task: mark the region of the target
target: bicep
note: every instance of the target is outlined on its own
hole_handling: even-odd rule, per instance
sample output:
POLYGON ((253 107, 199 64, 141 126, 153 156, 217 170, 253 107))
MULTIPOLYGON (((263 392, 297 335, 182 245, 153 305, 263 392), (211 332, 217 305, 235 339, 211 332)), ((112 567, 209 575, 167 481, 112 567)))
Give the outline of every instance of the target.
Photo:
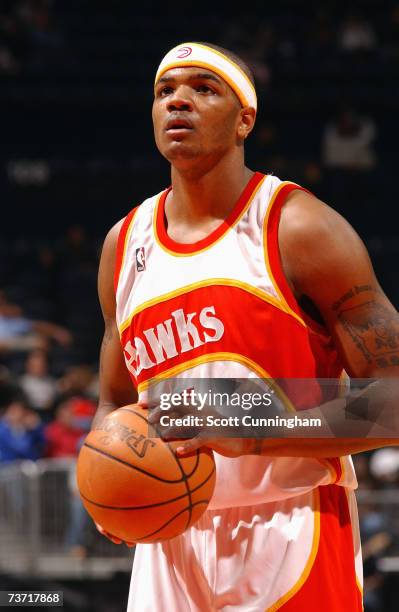
POLYGON ((384 376, 389 372, 399 374, 399 316, 379 285, 365 246, 353 228, 337 213, 314 198, 301 200, 307 207, 300 221, 294 216, 293 231, 284 245, 288 247, 285 252, 291 277, 296 290, 300 294, 308 296, 317 307, 333 339, 345 368, 351 376, 358 377, 384 376))
POLYGON ((104 319, 105 328, 100 355, 100 404, 112 404, 116 406, 124 405, 136 401, 137 395, 126 367, 116 320, 116 303, 114 287, 114 276, 117 239, 123 220, 111 229, 105 240, 100 261, 98 279, 98 291, 100 303, 104 319))

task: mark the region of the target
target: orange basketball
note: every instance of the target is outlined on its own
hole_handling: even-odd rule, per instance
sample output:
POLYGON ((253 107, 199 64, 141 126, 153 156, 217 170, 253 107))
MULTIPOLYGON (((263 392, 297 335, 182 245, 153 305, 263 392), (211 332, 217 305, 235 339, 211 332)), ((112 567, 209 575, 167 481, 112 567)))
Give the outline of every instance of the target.
POLYGON ((159 438, 149 438, 148 411, 134 404, 115 410, 94 430, 89 433, 80 451, 77 466, 77 477, 79 490, 84 506, 93 519, 102 526, 104 530, 125 541, 146 543, 163 541, 179 535, 196 522, 206 509, 213 493, 216 473, 212 450, 201 449, 186 457, 178 457, 173 450, 182 443, 176 442, 166 442, 159 438))

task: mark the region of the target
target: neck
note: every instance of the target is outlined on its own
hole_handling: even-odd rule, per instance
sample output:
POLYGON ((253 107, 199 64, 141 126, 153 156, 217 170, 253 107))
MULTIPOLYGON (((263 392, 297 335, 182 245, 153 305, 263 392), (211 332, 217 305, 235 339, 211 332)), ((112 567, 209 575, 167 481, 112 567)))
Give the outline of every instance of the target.
POLYGON ((242 158, 234 160, 223 158, 213 168, 202 171, 182 170, 172 166, 172 191, 169 195, 166 205, 166 214, 169 221, 177 220, 191 224, 210 217, 221 219, 226 218, 233 208, 241 193, 253 174, 254 173, 245 166, 242 158))

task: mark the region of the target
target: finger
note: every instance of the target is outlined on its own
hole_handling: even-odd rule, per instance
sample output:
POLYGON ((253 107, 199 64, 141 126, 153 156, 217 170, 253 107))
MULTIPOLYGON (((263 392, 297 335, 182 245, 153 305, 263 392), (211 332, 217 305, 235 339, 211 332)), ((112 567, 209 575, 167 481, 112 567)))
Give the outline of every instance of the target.
POLYGON ((95 525, 97 529, 101 534, 102 535, 106 537, 114 543, 117 544, 121 544, 122 542, 122 540, 116 537, 103 529, 102 526, 97 523, 95 523, 95 525))
POLYGON ((158 407, 154 408, 151 408, 148 417, 148 422, 151 424, 155 424, 159 422, 160 417, 162 413, 161 409, 158 407))
POLYGON ((176 452, 179 456, 183 456, 191 453, 201 447, 207 444, 207 440, 201 436, 197 436, 189 440, 184 443, 176 448, 176 452))
POLYGON ((115 544, 121 544, 122 542, 122 540, 116 537, 112 534, 109 533, 105 531, 104 530, 103 535, 106 537, 115 544))

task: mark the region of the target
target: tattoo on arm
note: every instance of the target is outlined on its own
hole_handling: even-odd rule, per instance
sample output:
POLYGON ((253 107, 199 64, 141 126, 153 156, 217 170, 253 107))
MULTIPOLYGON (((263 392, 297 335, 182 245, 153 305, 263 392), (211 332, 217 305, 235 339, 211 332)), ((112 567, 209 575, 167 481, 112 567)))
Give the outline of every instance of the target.
POLYGON ((338 314, 338 318, 342 326, 349 335, 368 363, 374 362, 381 368, 393 366, 399 366, 399 315, 384 304, 375 300, 371 300, 348 309, 344 309, 338 314))
POLYGON ((345 302, 359 294, 368 291, 373 291, 373 287, 370 285, 355 285, 335 302, 332 305, 332 309, 335 311, 339 310, 339 309, 345 302))

